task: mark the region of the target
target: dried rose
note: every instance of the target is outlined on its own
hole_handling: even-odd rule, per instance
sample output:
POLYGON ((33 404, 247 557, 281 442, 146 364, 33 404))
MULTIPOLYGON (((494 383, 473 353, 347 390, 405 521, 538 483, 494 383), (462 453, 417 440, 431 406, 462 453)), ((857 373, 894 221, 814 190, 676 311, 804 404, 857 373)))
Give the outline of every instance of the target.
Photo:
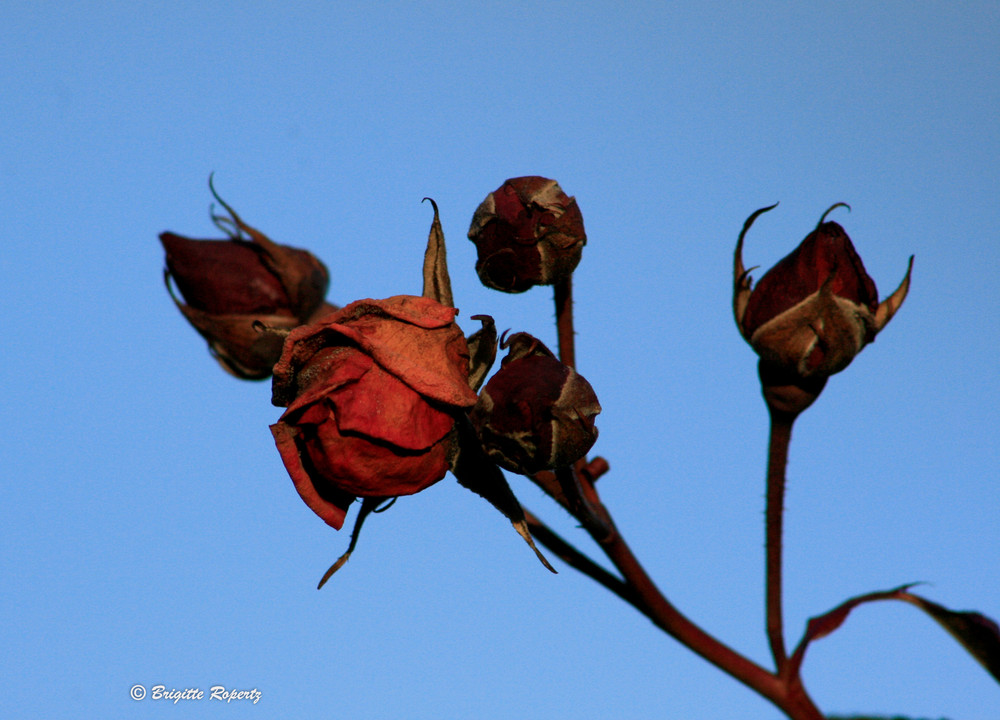
POLYGON ((169 232, 161 233, 160 239, 166 252, 165 277, 168 289, 182 313, 209 344, 210 350, 226 371, 241 379, 265 379, 281 353, 281 338, 277 334, 260 332, 254 325, 259 322, 272 329, 289 330, 333 309, 323 303, 328 285, 328 272, 324 265, 309 252, 275 243, 245 223, 226 205, 232 217, 223 228, 232 231, 229 240, 208 240, 192 239, 169 232), (186 303, 174 296, 170 283, 171 278, 186 303))
POLYGON ((280 359, 274 367, 272 403, 288 408, 271 430, 286 468, 305 504, 336 530, 342 527, 347 509, 356 497, 391 497, 416 493, 443 478, 454 455, 456 415, 475 404, 477 397, 468 385, 469 355, 465 338, 453 319, 458 312, 429 298, 398 296, 382 300, 359 300, 313 324, 293 330, 286 338, 280 359))
POLYGON ((523 292, 536 285, 551 285, 570 275, 579 263, 586 240, 582 216, 575 199, 566 195, 555 180, 534 176, 509 179, 497 190, 489 194, 474 213, 468 235, 477 248, 476 270, 483 284, 494 289, 514 293, 523 292))
POLYGON ((514 472, 527 474, 570 465, 585 456, 596 441, 598 432, 593 422, 602 409, 590 384, 571 368, 561 363, 547 347, 527 333, 518 333, 501 342, 501 347, 510 349, 499 370, 488 382, 470 416, 486 451, 499 465, 514 472))
MULTIPOLYGON (((875 284, 869 275, 848 236, 839 224, 825 221, 826 214, 844 203, 838 203, 825 212, 816 229, 803 240, 800 245, 765 274, 752 290, 752 280, 742 264, 742 245, 745 234, 757 216, 776 207, 761 208, 748 218, 738 239, 734 268, 734 313, 740 332, 761 358, 761 376, 766 387, 797 386, 813 396, 805 406, 819 393, 827 377, 844 369, 853 359, 885 326, 901 305, 908 291, 913 257, 900 287, 880 304, 875 284)), ((795 410, 805 398, 776 398, 775 402, 789 404, 788 410, 795 410)))

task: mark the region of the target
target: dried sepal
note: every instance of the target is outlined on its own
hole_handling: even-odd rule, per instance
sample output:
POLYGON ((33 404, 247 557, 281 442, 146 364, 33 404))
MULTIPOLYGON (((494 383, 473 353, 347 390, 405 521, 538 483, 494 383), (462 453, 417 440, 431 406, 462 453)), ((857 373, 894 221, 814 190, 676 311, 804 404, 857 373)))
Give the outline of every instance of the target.
POLYGON ((350 558, 356 546, 364 522, 368 515, 373 511, 378 512, 377 507, 386 499, 379 497, 369 497, 363 499, 362 505, 356 518, 347 550, 337 559, 325 573, 317 585, 317 589, 321 589, 334 573, 336 573, 350 558))
POLYGON ((457 419, 456 426, 458 442, 451 463, 451 470, 460 484, 484 498, 509 520, 516 531, 532 549, 541 563, 553 573, 557 572, 537 547, 530 533, 523 510, 501 471, 483 450, 475 430, 467 417, 457 419))
POLYGON ((473 391, 478 392, 496 359, 498 341, 494 319, 490 316, 481 314, 472 316, 470 320, 480 320, 482 327, 466 339, 469 350, 470 359, 469 366, 469 384, 473 391))
POLYGON ((431 198, 425 196, 424 201, 429 201, 433 207, 434 215, 425 252, 423 270, 423 297, 430 298, 445 306, 453 306, 454 304, 447 262, 445 240, 436 202, 431 198))

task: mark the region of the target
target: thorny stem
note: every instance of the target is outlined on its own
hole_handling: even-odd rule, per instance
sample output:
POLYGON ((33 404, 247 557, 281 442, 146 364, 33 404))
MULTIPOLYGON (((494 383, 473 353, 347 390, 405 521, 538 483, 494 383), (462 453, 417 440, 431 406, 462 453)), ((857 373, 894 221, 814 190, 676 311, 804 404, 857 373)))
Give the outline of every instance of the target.
POLYGON ((766 488, 766 631, 778 675, 786 675, 787 657, 783 632, 782 589, 782 557, 783 505, 785 489, 785 473, 793 423, 796 416, 771 409, 770 415, 771 421, 766 488))
POLYGON ((572 304, 572 274, 556 282, 554 289, 554 298, 556 315, 558 348, 560 361, 564 364, 575 369, 575 354, 574 331, 572 304))
POLYGON ((633 606, 640 607, 639 598, 626 583, 596 563, 548 527, 535 515, 525 508, 524 513, 532 536, 539 542, 544 545, 568 565, 602 585, 633 606))
MULTIPOLYGON (((606 571, 546 526, 537 517, 525 511, 534 538, 574 568, 603 585, 641 612, 657 626, 682 644, 773 703, 794 720, 823 720, 823 716, 809 698, 798 677, 782 677, 765 669, 727 646, 703 630, 675 608, 656 586, 632 552, 591 483, 584 476, 577 480, 587 493, 587 507, 599 514, 599 518, 588 519, 576 517, 599 545, 621 575, 621 579, 606 571)), ((569 501, 562 497, 558 497, 564 507, 570 511, 569 501)), ((538 483, 544 487, 552 483, 538 483)))
MULTIPOLYGON (((785 468, 794 416, 772 412, 772 418, 767 487, 767 627, 777 671, 772 673, 729 647, 706 632, 680 612, 660 591, 646 572, 617 528, 586 471, 587 462, 584 457, 572 467, 557 469, 555 476, 543 472, 532 478, 577 519, 621 574, 621 579, 606 571, 546 526, 533 514, 525 512, 534 537, 571 566, 606 587, 648 617, 654 624, 686 647, 770 701, 793 720, 823 720, 823 715, 808 696, 797 673, 788 664, 783 641, 781 603, 781 534, 785 468)), ((554 295, 560 361, 575 369, 574 333, 572 311, 572 285, 570 276, 556 283, 554 295)))

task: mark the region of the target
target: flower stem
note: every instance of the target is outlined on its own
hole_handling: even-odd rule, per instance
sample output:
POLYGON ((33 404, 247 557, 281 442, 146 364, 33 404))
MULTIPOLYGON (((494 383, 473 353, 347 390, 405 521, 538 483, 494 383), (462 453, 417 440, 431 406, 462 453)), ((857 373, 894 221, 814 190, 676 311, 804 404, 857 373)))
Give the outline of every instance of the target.
POLYGON ((784 693, 781 681, 774 675, 752 661, 736 652, 700 628, 675 608, 657 588, 620 534, 616 533, 601 544, 604 551, 641 602, 637 607, 661 629, 706 660, 776 704, 784 693))
POLYGON ((770 409, 770 435, 767 472, 766 511, 766 628, 772 655, 779 675, 783 674, 788 664, 783 631, 782 592, 782 557, 783 505, 786 479, 785 473, 793 423, 796 415, 770 409))
POLYGON ((554 552, 569 565, 603 585, 650 619, 654 624, 686 647, 770 701, 793 720, 823 720, 823 716, 806 692, 799 677, 783 677, 769 671, 732 649, 703 630, 674 607, 655 585, 622 536, 595 491, 590 501, 611 528, 611 533, 597 542, 621 575, 621 580, 604 570, 565 540, 554 533, 535 516, 526 512, 535 539, 554 552))
POLYGON ((564 364, 575 369, 575 351, 572 300, 572 273, 554 284, 554 298, 556 314, 558 348, 560 361, 564 364))

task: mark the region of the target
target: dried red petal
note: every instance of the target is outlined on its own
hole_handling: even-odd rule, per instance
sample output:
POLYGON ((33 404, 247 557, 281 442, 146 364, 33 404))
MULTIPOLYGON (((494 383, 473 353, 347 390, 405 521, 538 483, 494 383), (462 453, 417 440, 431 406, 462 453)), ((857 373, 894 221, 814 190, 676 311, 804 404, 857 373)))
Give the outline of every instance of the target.
POLYGON ((827 282, 833 295, 867 307, 873 314, 878 307, 878 295, 874 280, 867 274, 861 259, 843 228, 835 222, 825 222, 805 238, 800 245, 765 274, 757 284, 748 301, 743 321, 743 331, 749 338, 760 326, 814 294, 827 282))
POLYGON ((425 298, 398 296, 386 300, 358 300, 311 325, 296 329, 287 336, 281 357, 274 367, 273 402, 288 408, 272 431, 285 465, 303 500, 327 523, 339 529, 353 497, 386 497, 416 493, 441 479, 448 470, 454 436, 455 415, 476 402, 476 396, 468 384, 469 355, 461 331, 454 322, 456 311, 425 298))
POLYGON ((288 295, 278 278, 266 267, 253 243, 235 240, 195 240, 164 231, 159 237, 166 251, 166 266, 188 306, 213 314, 280 314, 291 315, 288 295))
POLYGON ((196 240, 165 232, 159 236, 166 253, 166 281, 172 295, 171 278, 184 299, 184 304, 175 295, 174 300, 187 319, 208 342, 212 352, 227 371, 242 379, 262 379, 270 376, 272 366, 280 355, 281 341, 273 336, 265 338, 256 326, 262 324, 272 329, 289 330, 305 323, 322 308, 328 284, 328 273, 322 263, 307 251, 276 244, 258 231, 246 225, 233 213, 233 223, 253 239, 247 240, 237 237, 226 240, 196 240))

